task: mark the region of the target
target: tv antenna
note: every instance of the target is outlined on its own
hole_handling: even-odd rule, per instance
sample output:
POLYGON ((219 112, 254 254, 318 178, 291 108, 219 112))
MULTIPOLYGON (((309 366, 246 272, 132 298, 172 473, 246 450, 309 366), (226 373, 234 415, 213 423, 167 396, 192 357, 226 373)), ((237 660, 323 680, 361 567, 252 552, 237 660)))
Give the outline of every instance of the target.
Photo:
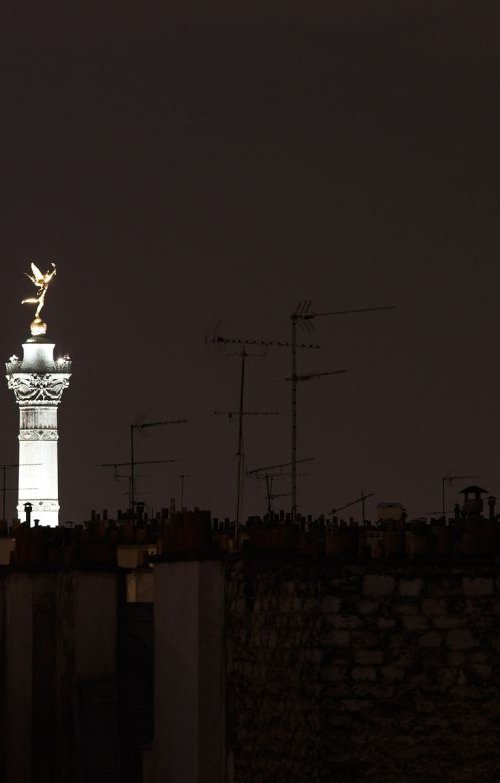
MULTIPOLYGON (((130 465, 131 469, 130 484, 130 499, 132 512, 134 511, 135 505, 135 465, 140 463, 135 462, 135 431, 142 431, 148 428, 157 427, 187 423, 187 419, 174 419, 172 420, 168 420, 140 423, 134 423, 130 424, 130 465)), ((178 461, 176 460, 165 460, 168 461, 178 461)))
MULTIPOLYGON (((125 480, 128 488, 124 493, 127 499, 128 507, 130 507, 130 474, 125 472, 126 473, 118 473, 118 466, 116 466, 113 475, 114 481, 125 480)), ((149 473, 137 474, 136 472, 135 477, 136 480, 140 478, 149 478, 151 474, 149 473)), ((144 492, 140 493, 144 495, 144 492)))
MULTIPOLYGON (((139 461, 135 460, 133 464, 129 461, 125 462, 102 463, 98 466, 103 467, 110 467, 114 469, 116 478, 120 478, 125 477, 117 473, 117 468, 122 467, 127 467, 131 468, 140 465, 165 464, 178 462, 178 459, 174 458, 172 459, 149 460, 143 461, 139 461)), ((126 476, 129 481, 129 502, 132 502, 131 487, 131 475, 126 476)), ((134 497, 134 504, 137 505, 137 503, 134 497)), ((133 511, 132 503, 131 508, 133 511)))
POLYGON ((362 509, 362 520, 364 524, 366 518, 365 511, 365 503, 367 499, 375 495, 374 491, 366 494, 362 491, 360 497, 341 506, 336 508, 332 509, 331 513, 335 515, 336 513, 345 509, 361 503, 362 509))
POLYGON ((268 516, 270 521, 273 512, 272 505, 272 500, 283 497, 289 497, 291 492, 277 493, 273 493, 272 491, 274 479, 279 474, 266 474, 265 477, 257 477, 260 478, 265 478, 266 484, 266 489, 268 508, 268 516))
POLYGON ((442 516, 446 517, 446 485, 447 483, 450 487, 454 480, 467 480, 479 478, 479 475, 452 475, 448 472, 445 476, 441 478, 442 488, 442 516))
POLYGON ((291 323, 291 453, 292 467, 291 471, 292 485, 291 490, 292 498, 291 515, 292 521, 296 521, 297 512, 297 387, 299 382, 321 377, 326 375, 343 373, 347 370, 340 370, 323 373, 310 373, 304 376, 299 375, 297 369, 297 326, 304 331, 313 331, 315 327, 314 319, 325 317, 363 313, 394 309, 395 305, 317 312, 312 309, 312 302, 309 298, 300 302, 290 317, 291 323))
POLYGON ((180 498, 180 509, 181 511, 183 507, 184 497, 184 491, 185 479, 190 477, 190 474, 180 473, 179 477, 181 481, 180 498))
POLYGON ((235 527, 235 538, 237 539, 242 514, 244 473, 243 469, 244 463, 244 416, 270 416, 279 415, 279 411, 267 411, 245 410, 244 405, 246 373, 246 362, 248 357, 261 358, 266 355, 266 351, 260 354, 247 353, 247 345, 256 346, 267 348, 273 346, 273 341, 247 340, 236 338, 229 338, 216 335, 210 342, 221 345, 227 345, 236 344, 241 346, 241 350, 228 355, 241 357, 240 370, 239 401, 238 411, 215 411, 213 415, 225 415, 229 418, 237 417, 238 423, 237 469, 236 482, 235 527))
POLYGON ((140 465, 163 464, 177 462, 179 459, 142 460, 138 461, 135 457, 135 434, 137 430, 141 431, 147 428, 186 423, 188 419, 177 419, 173 420, 169 420, 153 422, 134 423, 130 425, 130 460, 126 462, 105 463, 100 465, 102 467, 112 467, 116 472, 118 467, 130 467, 129 486, 129 500, 132 513, 135 509, 136 504, 135 493, 135 483, 136 479, 135 470, 135 466, 140 465))
MULTIPOLYGON (((236 536, 241 515, 241 506, 244 456, 243 451, 243 415, 277 415, 277 412, 244 411, 243 406, 245 375, 245 362, 248 354, 246 350, 249 345, 265 349, 262 356, 266 356, 268 348, 290 348, 292 344, 288 341, 263 339, 231 338, 219 335, 216 328, 214 336, 208 342, 221 346, 232 345, 241 345, 241 363, 240 386, 240 405, 238 413, 228 411, 226 415, 238 415, 239 419, 238 456, 236 515, 236 536)), ((320 349, 318 344, 302 344, 296 344, 296 349, 320 349)))
MULTIPOLYGON (((266 481, 266 491, 268 511, 267 512, 270 520, 272 513, 272 500, 281 497, 289 497, 291 493, 289 492, 276 494, 272 492, 273 483, 275 478, 291 475, 283 470, 291 465, 291 462, 283 463, 260 467, 247 471, 247 475, 254 475, 257 479, 266 481)), ((313 457, 299 459, 296 463, 301 463, 313 461, 313 457)))

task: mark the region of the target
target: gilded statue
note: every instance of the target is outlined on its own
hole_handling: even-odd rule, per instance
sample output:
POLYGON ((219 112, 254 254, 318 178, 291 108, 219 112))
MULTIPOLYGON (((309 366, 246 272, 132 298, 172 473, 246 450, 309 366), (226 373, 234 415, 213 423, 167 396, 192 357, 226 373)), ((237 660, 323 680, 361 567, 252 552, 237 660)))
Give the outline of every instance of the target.
POLYGON ((37 304, 34 321, 31 325, 31 330, 33 335, 38 334, 44 334, 46 331, 46 325, 41 319, 40 314, 44 306, 46 293, 51 282, 56 273, 56 267, 54 263, 51 263, 50 267, 44 275, 35 264, 31 263, 32 274, 26 273, 26 275, 38 289, 34 297, 23 299, 22 303, 37 304))

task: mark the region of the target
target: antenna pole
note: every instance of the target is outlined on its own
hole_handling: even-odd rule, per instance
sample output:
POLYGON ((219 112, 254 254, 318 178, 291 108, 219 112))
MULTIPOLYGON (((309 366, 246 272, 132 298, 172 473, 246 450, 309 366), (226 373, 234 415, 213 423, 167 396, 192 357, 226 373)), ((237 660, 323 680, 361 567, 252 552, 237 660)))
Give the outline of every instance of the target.
POLYGON ((292 498, 291 519, 293 524, 296 520, 297 512, 297 411, 297 348, 296 331, 297 319, 295 313, 291 318, 291 462, 292 484, 292 498))
POLYGON ((244 345, 241 352, 240 396, 238 418, 239 416, 238 446, 237 459, 238 457, 237 474, 236 509, 235 520, 235 538, 237 539, 240 521, 241 507, 243 464, 244 455, 243 454, 243 430, 244 398, 245 369, 247 353, 244 345))
POLYGON ((268 507, 268 512, 269 522, 271 522, 272 512, 272 507, 271 503, 272 499, 272 477, 267 473, 265 474, 266 482, 267 495, 268 507))
POLYGON ((184 500, 184 487, 185 479, 189 477, 189 474, 186 474, 182 473, 181 475, 180 473, 181 485, 180 504, 180 508, 182 511, 184 500))
POLYGON ((131 468, 130 477, 130 504, 132 513, 134 512, 135 504, 135 470, 134 447, 134 426, 132 423, 130 426, 130 470, 131 468))
MULTIPOLYGON (((239 407, 237 411, 214 411, 215 415, 224 414, 238 417, 238 435, 237 462, 235 524, 235 539, 238 540, 239 527, 241 522, 243 501, 245 472, 244 471, 244 416, 278 415, 276 411, 249 411, 244 409, 245 375, 247 357, 265 357, 268 348, 275 347, 282 348, 289 347, 290 343, 267 340, 258 340, 242 338, 233 338, 216 335, 209 341, 213 344, 225 345, 236 344, 242 347, 240 352, 228 354, 232 356, 241 356, 240 384, 239 407), (246 352, 249 345, 265 349, 264 353, 258 354, 246 352)), ((303 345, 304 348, 315 348, 320 346, 303 345)))
POLYGON ((472 475, 449 475, 442 477, 442 514, 446 521, 446 496, 445 487, 446 481, 451 486, 452 482, 456 480, 468 480, 478 478, 478 474, 472 475))
MULTIPOLYGON (((266 488, 268 508, 268 513, 271 517, 272 511, 272 505, 271 501, 275 498, 280 497, 290 496, 292 492, 276 494, 272 494, 273 480, 276 477, 285 476, 291 476, 291 471, 283 474, 283 468, 291 466, 292 462, 287 462, 278 464, 263 466, 247 471, 247 475, 253 475, 262 480, 266 479, 266 488), (273 472, 275 470, 279 471, 277 473, 273 472)), ((296 464, 313 461, 315 458, 309 457, 296 460, 296 464)))
POLYGON ((300 328, 310 330, 314 328, 314 318, 351 314, 393 309, 395 306, 374 307, 335 311, 315 312, 311 310, 312 300, 302 300, 298 305, 291 317, 291 354, 292 358, 291 387, 291 414, 292 418, 291 427, 292 431, 291 446, 291 454, 292 496, 291 517, 293 523, 297 521, 297 473, 296 468, 297 436, 297 382, 306 381, 323 376, 346 372, 344 370, 329 372, 310 373, 306 375, 297 375, 297 368, 297 344, 296 331, 298 322, 300 328))
POLYGON ((130 424, 130 462, 128 463, 130 466, 130 503, 132 512, 134 511, 135 505, 135 467, 136 463, 135 459, 134 438, 135 430, 139 429, 142 430, 151 427, 155 427, 173 424, 182 424, 187 423, 187 419, 178 419, 174 420, 169 420, 165 421, 130 424))
POLYGON ((347 508, 349 508, 360 503, 362 504, 362 508, 363 522, 365 521, 365 501, 374 495, 376 493, 370 493, 366 494, 362 490, 360 497, 339 507, 332 509, 330 513, 335 514, 347 508))

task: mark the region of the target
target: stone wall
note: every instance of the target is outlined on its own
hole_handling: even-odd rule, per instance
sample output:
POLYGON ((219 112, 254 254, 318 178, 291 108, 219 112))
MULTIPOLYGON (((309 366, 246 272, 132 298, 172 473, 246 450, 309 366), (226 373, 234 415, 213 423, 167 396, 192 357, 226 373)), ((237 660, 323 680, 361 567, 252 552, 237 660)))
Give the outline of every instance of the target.
POLYGON ((459 783, 496 780, 500 777, 500 748, 497 735, 500 722, 500 561, 395 563, 376 561, 355 564, 294 558, 275 559, 254 556, 226 564, 227 746, 234 768, 234 783, 331 782, 415 783, 450 780, 459 783))

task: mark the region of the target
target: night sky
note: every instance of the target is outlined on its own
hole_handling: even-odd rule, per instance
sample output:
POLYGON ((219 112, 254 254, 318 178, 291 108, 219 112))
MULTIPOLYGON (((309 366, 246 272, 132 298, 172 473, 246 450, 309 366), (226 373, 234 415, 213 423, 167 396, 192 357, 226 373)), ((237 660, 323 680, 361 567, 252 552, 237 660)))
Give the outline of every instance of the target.
MULTIPOLYGON (((299 457, 314 456, 299 484, 299 509, 306 513, 324 513, 357 497, 361 490, 377 492, 372 501, 401 501, 413 517, 441 508, 441 478, 447 471, 479 475, 475 482, 499 494, 500 381, 498 363, 500 73, 498 3, 379 1, 210 3, 11 1, 2 4, 0 23, 2 350, 6 360, 28 335, 34 308, 19 303, 33 288, 23 275, 32 260, 45 270, 54 259, 59 270, 43 311, 59 353, 70 353, 75 371, 59 412, 61 520, 87 519, 91 508, 125 509, 127 484, 99 463, 127 461, 129 423, 187 417, 188 425, 153 430, 137 439, 137 459, 180 458, 178 464, 143 467, 136 495, 157 510, 179 496, 179 473, 188 473, 184 499, 225 517, 234 514, 237 424, 212 413, 237 407, 239 361, 205 346, 218 321, 224 335, 288 340, 291 314, 299 300, 310 298, 316 311, 396 304, 393 312, 318 320, 316 332, 303 338, 321 344, 321 350, 301 353, 299 372, 351 367, 351 373, 302 384, 299 389, 299 457)), ((248 362, 247 409, 280 410, 280 417, 247 418, 247 468, 290 460, 289 353, 278 349, 248 362)), ((17 461, 18 412, 5 383, 0 387, 1 463, 17 461)), ((246 482, 245 514, 265 512, 264 485, 246 482)), ((275 483, 275 492, 287 492, 289 478, 275 483)), ((9 516, 14 516, 15 492, 9 493, 9 516)), ((289 509, 289 497, 275 503, 289 509)))

